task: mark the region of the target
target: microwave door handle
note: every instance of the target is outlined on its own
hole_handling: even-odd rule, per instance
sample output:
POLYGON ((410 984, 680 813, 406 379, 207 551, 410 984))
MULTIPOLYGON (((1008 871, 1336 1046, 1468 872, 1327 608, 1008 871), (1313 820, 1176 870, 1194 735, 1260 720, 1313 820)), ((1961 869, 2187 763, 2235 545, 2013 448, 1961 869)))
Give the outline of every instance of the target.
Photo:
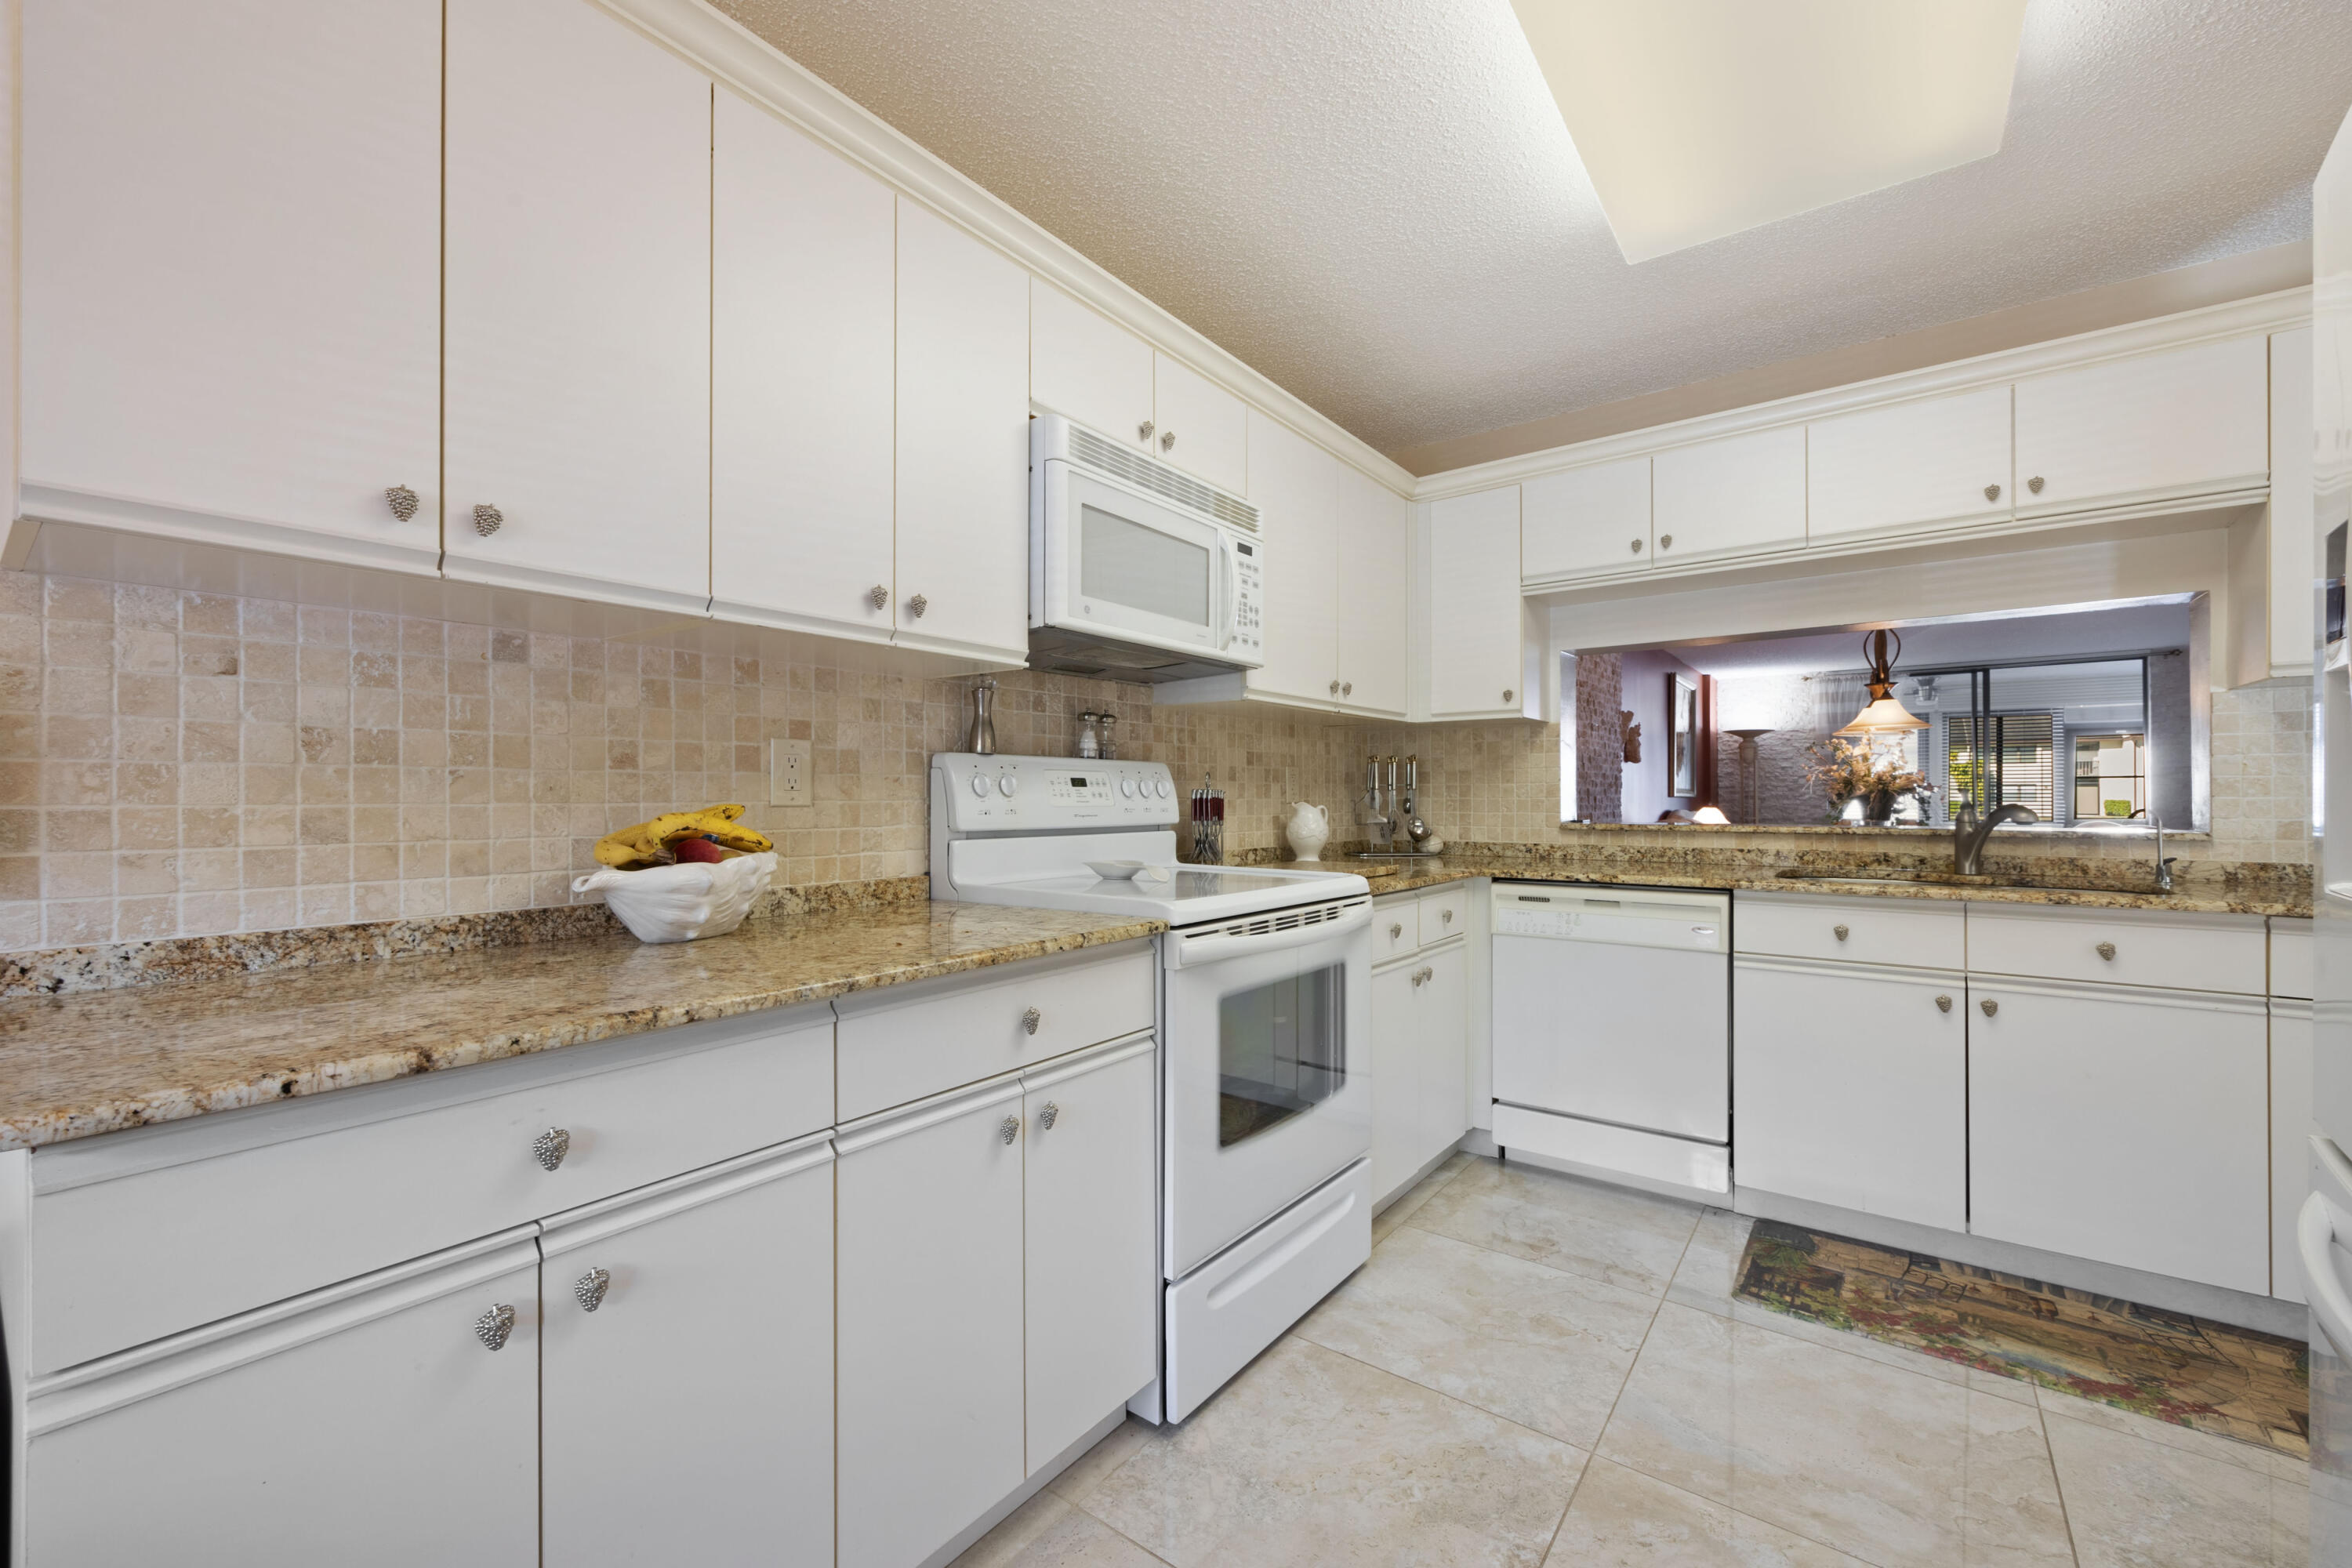
POLYGON ((1238 591, 1237 565, 1232 540, 1220 536, 1219 550, 1223 566, 1223 601, 1220 620, 1222 634, 1220 650, 1230 649, 1236 634, 1238 591))

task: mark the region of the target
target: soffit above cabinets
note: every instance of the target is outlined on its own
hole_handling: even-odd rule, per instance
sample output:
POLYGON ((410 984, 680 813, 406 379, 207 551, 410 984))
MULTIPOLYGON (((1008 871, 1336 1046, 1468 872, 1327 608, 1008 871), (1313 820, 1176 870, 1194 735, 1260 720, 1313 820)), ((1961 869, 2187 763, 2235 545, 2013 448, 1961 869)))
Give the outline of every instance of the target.
POLYGON ((1627 266, 1508 0, 1367 0, 1358 5, 1265 5, 1225 0, 1172 8, 1025 0, 980 6, 921 0, 878 7, 795 0, 715 0, 721 9, 1259 372, 1386 452, 1488 430, 2301 238, 2309 233, 2307 187, 2352 90, 2352 9, 2335 0, 2216 0, 2195 7, 2042 0, 2027 7, 2003 143, 1993 156, 1644 263, 1627 266))

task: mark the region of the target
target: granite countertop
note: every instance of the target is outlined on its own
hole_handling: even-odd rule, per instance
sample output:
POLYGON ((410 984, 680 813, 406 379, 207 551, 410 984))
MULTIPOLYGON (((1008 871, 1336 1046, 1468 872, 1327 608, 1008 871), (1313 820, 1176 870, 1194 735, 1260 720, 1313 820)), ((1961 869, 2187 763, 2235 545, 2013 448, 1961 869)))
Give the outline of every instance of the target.
MULTIPOLYGON (((1366 877, 1376 897, 1485 877, 1628 885, 2091 908, 2308 918, 2312 913, 2310 889, 2229 875, 2204 877, 2192 866, 2180 868, 2176 891, 2167 894, 2128 887, 1958 885, 1894 880, 1860 885, 1780 876, 1774 865, 1706 864, 1700 857, 1681 857, 1675 864, 1627 863, 1622 856, 1580 856, 1570 849, 1528 858, 1473 853, 1406 860, 1325 859, 1315 862, 1273 861, 1279 869, 1347 869, 1366 877)), ((1890 869, 1877 866, 1804 868, 1822 876, 1876 876, 1890 869)))
POLYGON ((253 973, 0 1002, 0 1148, 32 1147, 690 1023, 830 998, 854 992, 1151 936, 1167 928, 1155 920, 951 903, 921 903, 753 921, 723 938, 656 947, 621 934, 253 973))

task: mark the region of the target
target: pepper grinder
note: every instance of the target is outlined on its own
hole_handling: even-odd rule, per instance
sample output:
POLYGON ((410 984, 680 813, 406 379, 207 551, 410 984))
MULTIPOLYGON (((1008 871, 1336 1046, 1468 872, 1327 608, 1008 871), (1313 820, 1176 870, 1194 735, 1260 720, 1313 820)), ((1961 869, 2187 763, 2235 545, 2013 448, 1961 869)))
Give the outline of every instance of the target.
POLYGON ((979 755, 995 754, 996 747, 992 713, 993 697, 998 684, 993 678, 984 678, 976 684, 973 691, 974 711, 967 751, 979 755))
POLYGON ((1114 728, 1118 721, 1117 714, 1105 710, 1099 716, 1099 759, 1106 761, 1117 760, 1117 752, 1114 728))
POLYGON ((1086 710, 1079 715, 1080 722, 1076 755, 1083 760, 1096 760, 1101 755, 1100 744, 1097 728, 1101 716, 1093 710, 1086 710))

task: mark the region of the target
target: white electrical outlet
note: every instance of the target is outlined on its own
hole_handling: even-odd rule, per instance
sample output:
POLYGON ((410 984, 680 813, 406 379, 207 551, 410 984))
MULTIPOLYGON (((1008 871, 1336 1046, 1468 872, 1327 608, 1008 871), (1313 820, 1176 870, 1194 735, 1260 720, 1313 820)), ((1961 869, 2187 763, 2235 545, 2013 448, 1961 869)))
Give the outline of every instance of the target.
POLYGON ((782 806, 806 806, 814 804, 811 787, 812 762, 812 742, 804 739, 797 740, 778 738, 770 742, 768 804, 782 806))

